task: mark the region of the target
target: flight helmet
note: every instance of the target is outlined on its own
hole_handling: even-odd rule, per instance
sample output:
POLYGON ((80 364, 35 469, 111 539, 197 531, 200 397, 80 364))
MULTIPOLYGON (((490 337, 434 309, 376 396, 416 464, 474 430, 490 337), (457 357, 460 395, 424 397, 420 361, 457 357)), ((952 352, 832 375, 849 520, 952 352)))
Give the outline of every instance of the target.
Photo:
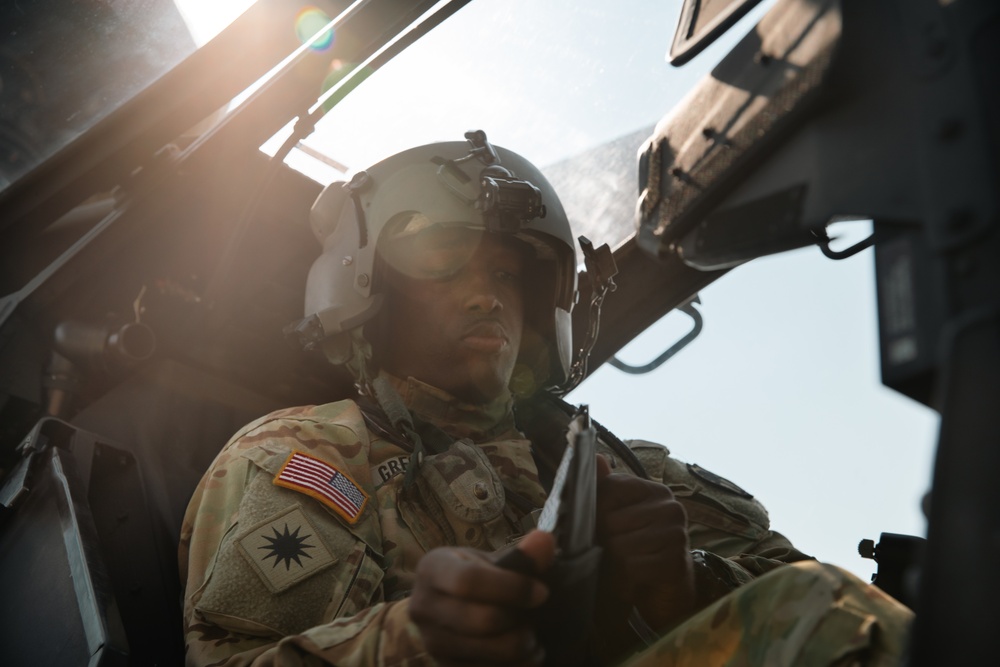
POLYGON ((525 331, 511 386, 518 393, 561 384, 568 375, 572 359, 571 314, 577 291, 576 252, 567 216, 552 186, 535 166, 516 153, 489 143, 483 131, 467 132, 465 142, 441 142, 408 149, 383 160, 349 179, 332 183, 321 192, 310 212, 311 228, 324 249, 307 276, 304 319, 290 327, 307 349, 321 348, 332 363, 348 365, 357 378, 358 345, 364 342, 364 325, 376 318, 385 297, 380 272, 383 252, 392 241, 437 225, 458 226, 493 234, 508 234, 528 245, 531 253, 525 298, 525 331))

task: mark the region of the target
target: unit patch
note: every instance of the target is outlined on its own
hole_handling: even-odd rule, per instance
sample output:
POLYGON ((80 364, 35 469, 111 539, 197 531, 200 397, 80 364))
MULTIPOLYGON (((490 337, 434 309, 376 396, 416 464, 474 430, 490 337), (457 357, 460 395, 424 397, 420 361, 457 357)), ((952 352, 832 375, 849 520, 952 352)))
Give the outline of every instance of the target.
POLYGON ((409 463, 410 455, 400 455, 386 461, 377 466, 371 468, 371 476, 375 483, 380 486, 399 474, 406 472, 409 463))
POLYGON ((273 484, 306 494, 318 500, 352 524, 357 521, 368 501, 368 495, 349 477, 324 461, 294 450, 273 480, 273 484))
POLYGON ((299 506, 295 505, 251 528, 235 539, 241 552, 272 593, 279 593, 332 565, 336 560, 307 519, 299 506))
POLYGON ((730 492, 738 495, 746 499, 752 499, 753 495, 743 489, 731 481, 701 467, 696 464, 687 464, 688 471, 698 478, 714 486, 722 488, 730 492))

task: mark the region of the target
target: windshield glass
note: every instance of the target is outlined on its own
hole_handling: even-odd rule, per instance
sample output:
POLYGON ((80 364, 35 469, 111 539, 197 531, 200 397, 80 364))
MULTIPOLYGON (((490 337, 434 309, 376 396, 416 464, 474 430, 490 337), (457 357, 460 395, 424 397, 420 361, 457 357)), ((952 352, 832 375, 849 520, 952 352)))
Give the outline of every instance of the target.
POLYGON ((99 2, 66 2, 62 0, 25 0, 0 3, 0 186, 0 192, 140 92, 231 23, 254 0, 227 0, 216 3, 199 0, 103 0, 99 2))
POLYGON ((196 46, 172 0, 96 2, 63 2, 59 0, 35 0, 27 2, 5 2, 0 5, 0 25, 3 31, 0 46, 0 191, 8 186, 110 113, 192 52, 196 46))

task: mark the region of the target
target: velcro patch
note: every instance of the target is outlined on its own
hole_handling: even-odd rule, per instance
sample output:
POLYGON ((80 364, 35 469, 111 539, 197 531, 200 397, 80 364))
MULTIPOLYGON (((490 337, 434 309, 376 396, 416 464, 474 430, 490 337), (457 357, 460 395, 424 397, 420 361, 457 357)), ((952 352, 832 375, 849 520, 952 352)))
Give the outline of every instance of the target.
POLYGON ((752 499, 753 495, 743 489, 731 481, 701 467, 696 464, 687 464, 688 469, 692 474, 714 486, 721 488, 747 499, 752 499))
POLYGON ((351 478, 322 460, 294 450, 275 477, 273 483, 279 486, 304 493, 322 502, 351 524, 355 523, 367 504, 368 496, 351 478))
POLYGON ((235 539, 242 554, 272 593, 279 593, 325 569, 336 561, 304 514, 299 506, 295 505, 254 526, 235 539))
POLYGON ((384 484, 394 477, 405 472, 409 464, 410 455, 401 455, 390 459, 378 465, 371 468, 371 476, 378 486, 384 484))

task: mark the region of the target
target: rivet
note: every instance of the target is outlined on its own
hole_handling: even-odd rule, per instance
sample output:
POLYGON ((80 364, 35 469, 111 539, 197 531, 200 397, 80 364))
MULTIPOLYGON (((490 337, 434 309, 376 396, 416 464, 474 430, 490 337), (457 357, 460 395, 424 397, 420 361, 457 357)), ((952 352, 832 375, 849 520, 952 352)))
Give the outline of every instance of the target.
POLYGON ((350 256, 345 256, 342 261, 343 266, 350 266, 353 262, 353 258, 350 256))
POLYGON ((358 285, 362 287, 367 287, 369 283, 369 278, 367 274, 360 274, 357 279, 358 285))
POLYGON ((477 482, 473 488, 473 492, 476 497, 480 500, 485 500, 489 497, 489 493, 486 487, 481 483, 477 482))

